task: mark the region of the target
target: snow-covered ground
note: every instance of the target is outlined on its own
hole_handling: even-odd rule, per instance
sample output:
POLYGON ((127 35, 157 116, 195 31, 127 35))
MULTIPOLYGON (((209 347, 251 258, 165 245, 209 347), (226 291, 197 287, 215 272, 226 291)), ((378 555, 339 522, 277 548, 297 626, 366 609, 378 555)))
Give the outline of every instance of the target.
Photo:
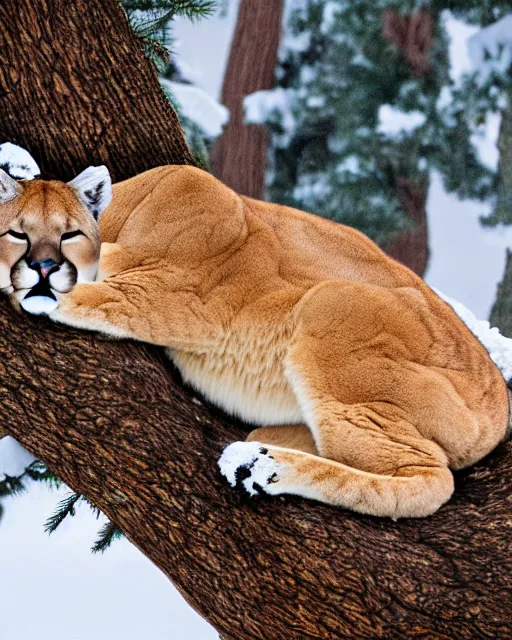
MULTIPOLYGON (((0 639, 5 640, 24 640, 33 636, 43 640, 138 640, 145 637, 153 640, 206 640, 217 638, 217 633, 191 609, 163 575, 137 550, 125 540, 116 543, 103 555, 91 555, 89 549, 101 525, 84 506, 52 536, 45 535, 42 525, 62 497, 62 492, 49 492, 44 486, 33 484, 25 497, 5 500, 6 513, 0 524, 0 639)), ((433 174, 428 206, 432 258, 426 280, 451 297, 461 301, 480 318, 487 318, 503 269, 506 246, 512 246, 512 230, 484 230, 478 221, 478 216, 488 211, 479 203, 461 201, 445 193, 439 175, 433 174)), ((223 68, 227 58, 238 2, 230 0, 225 17, 218 15, 206 21, 192 24, 184 20, 176 21, 174 54, 186 76, 216 100, 220 95, 223 68)), ((451 36, 452 75, 455 79, 471 65, 465 42, 476 30, 447 17, 447 23, 451 36)), ((497 120, 490 119, 479 143, 480 153, 491 164, 496 162, 497 120)), ((15 466, 15 445, 7 440, 0 443, 0 468, 7 456, 15 466)))

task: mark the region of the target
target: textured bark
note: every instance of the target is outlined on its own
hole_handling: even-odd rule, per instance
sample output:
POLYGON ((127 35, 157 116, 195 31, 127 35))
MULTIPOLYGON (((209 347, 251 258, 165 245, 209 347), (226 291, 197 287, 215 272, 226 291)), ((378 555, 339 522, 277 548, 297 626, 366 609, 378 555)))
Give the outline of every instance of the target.
MULTIPOLYGON (((428 185, 414 185, 408 177, 398 177, 396 187, 399 198, 411 222, 412 228, 401 232, 397 237, 383 245, 383 249, 390 255, 413 270, 418 275, 423 276, 428 264, 429 254, 426 203, 428 185)), ((432 33, 433 29, 431 13, 424 10, 405 16, 399 14, 394 8, 383 11, 383 36, 398 48, 407 63, 416 75, 421 76, 431 72, 430 53, 433 43, 432 33)))
POLYGON ((497 297, 491 312, 490 321, 492 326, 497 326, 502 334, 512 339, 512 252, 507 248, 505 269, 503 278, 501 282, 498 286, 497 297))
POLYGON ((258 90, 271 89, 274 85, 274 74, 280 37, 284 0, 264 0, 266 1, 241 0, 238 13, 237 22, 225 75, 221 101, 230 111, 230 119, 223 133, 217 141, 212 154, 212 165, 215 175, 225 183, 239 193, 256 198, 263 196, 268 132, 266 125, 244 124, 243 101, 244 97, 258 90))
POLYGON ((431 518, 396 522, 367 517, 295 498, 245 498, 221 480, 215 462, 227 442, 245 437, 245 429, 210 408, 192 403, 157 349, 53 327, 42 319, 21 320, 3 301, 0 305, 0 346, 2 374, 0 423, 8 424, 8 431, 53 468, 75 490, 84 491, 177 586, 193 606, 229 640, 383 639, 392 640, 399 638, 476 640, 512 637, 512 558, 510 551, 512 448, 510 443, 472 471, 459 475, 454 499, 431 518))
POLYGON ((412 226, 400 233, 390 241, 383 243, 382 248, 391 256, 408 267, 420 276, 423 277, 427 267, 429 258, 429 249, 426 204, 428 189, 428 183, 415 185, 408 178, 402 177, 397 179, 396 186, 397 192, 402 205, 408 216, 412 226))
POLYGON ((416 75, 421 76, 431 71, 431 63, 429 57, 432 46, 432 34, 433 28, 431 15, 426 9, 407 16, 401 15, 394 9, 386 9, 383 14, 383 34, 386 39, 396 45, 416 75))
MULTIPOLYGON (((512 451, 510 443, 468 473, 458 475, 456 497, 430 519, 393 523, 293 498, 249 499, 227 486, 217 470, 216 460, 226 443, 245 437, 245 427, 204 404, 195 403, 158 349, 55 326, 43 319, 16 314, 3 298, 0 302, 0 424, 77 491, 87 494, 175 584, 187 599, 228 640, 370 639, 395 640, 399 638, 476 640, 512 637, 512 559, 510 547, 512 451)), ((80 162, 73 154, 76 127, 57 128, 58 114, 42 117, 10 106, 10 131, 38 129, 45 165, 63 177, 80 162), (59 174, 59 149, 69 157, 59 174)), ((126 160, 124 138, 138 123, 142 107, 137 101, 122 119, 106 158, 129 173, 138 163, 159 164, 163 158, 150 147, 136 147, 145 157, 126 160)), ((17 67, 22 55, 9 59, 7 66, 26 84, 38 81, 30 76, 36 67, 17 67)), ((188 160, 176 123, 169 147, 178 159, 188 160)), ((148 139, 159 135, 160 117, 145 122, 148 139)), ((80 94, 82 78, 83 57, 76 60, 76 89, 80 94)), ((153 103, 159 99, 149 92, 143 99, 153 103)), ((78 159, 85 151, 78 141, 78 159)), ((76 17, 70 4, 68 16, 76 17)), ((108 35, 102 33, 102 48, 108 35)))
POLYGON ((4 0, 0 5, 0 142, 11 141, 29 150, 40 166, 43 177, 71 178, 88 165, 107 164, 115 181, 131 176, 160 164, 194 164, 181 132, 176 115, 160 90, 155 71, 148 64, 118 2, 114 0, 4 0))

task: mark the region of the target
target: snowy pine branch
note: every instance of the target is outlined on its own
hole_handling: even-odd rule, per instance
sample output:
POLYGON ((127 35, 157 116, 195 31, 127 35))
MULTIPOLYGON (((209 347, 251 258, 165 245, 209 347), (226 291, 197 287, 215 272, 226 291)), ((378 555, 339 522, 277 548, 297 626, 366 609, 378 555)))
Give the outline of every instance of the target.
POLYGON ((61 483, 51 471, 41 462, 36 460, 26 467, 22 473, 16 474, 9 474, 5 473, 0 481, 0 498, 10 497, 22 493, 25 489, 25 481, 28 479, 35 481, 43 481, 51 487, 59 487, 61 483))
POLYGON ((167 19, 170 20, 177 16, 182 16, 191 20, 211 15, 216 5, 215 0, 120 0, 125 11, 156 12, 162 12, 168 16, 167 19))
POLYGON ((171 43, 169 24, 175 17, 180 16, 193 20, 209 16, 215 8, 215 3, 211 0, 120 0, 125 11, 132 30, 139 39, 147 56, 152 60, 156 57, 166 59, 168 55, 167 48, 171 43))
POLYGON ((13 476, 5 475, 2 481, 0 481, 0 498, 10 496, 16 495, 22 493, 25 489, 23 482, 24 473, 20 476, 13 476))

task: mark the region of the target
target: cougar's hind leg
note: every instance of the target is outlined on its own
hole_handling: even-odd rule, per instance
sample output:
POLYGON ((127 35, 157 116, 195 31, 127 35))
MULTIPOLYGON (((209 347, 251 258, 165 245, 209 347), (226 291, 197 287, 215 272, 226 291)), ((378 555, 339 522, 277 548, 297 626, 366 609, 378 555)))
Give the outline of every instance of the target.
POLYGON ((289 493, 352 509, 366 514, 394 517, 417 517, 430 515, 449 499, 453 491, 453 477, 448 467, 446 455, 440 446, 420 434, 408 410, 406 399, 410 393, 421 392, 421 375, 409 374, 408 362, 392 358, 399 348, 378 317, 370 317, 379 305, 371 300, 372 290, 329 283, 316 297, 312 296, 302 311, 298 330, 287 356, 286 374, 299 402, 305 421, 313 436, 319 456, 277 445, 253 442, 235 443, 227 448, 219 461, 221 469, 231 483, 239 485, 251 493, 261 490, 273 495, 289 493))
POLYGON ((310 430, 306 425, 291 425, 287 426, 282 426, 264 427, 253 430, 247 437, 247 442, 258 442, 266 444, 275 445, 293 450, 297 450, 316 455, 318 454, 314 439, 310 430))
MULTIPOLYGON (((405 517, 420 517, 432 514, 449 499, 453 491, 453 476, 448 468, 443 453, 427 443, 407 444, 398 442, 384 434, 384 430, 375 423, 376 415, 362 407, 357 416, 352 410, 347 413, 338 405, 335 430, 339 430, 339 441, 333 449, 338 460, 276 444, 277 436, 269 437, 270 429, 265 429, 266 442, 250 441, 233 443, 226 448, 219 461, 221 471, 233 486, 238 485, 253 495, 261 490, 272 495, 292 494, 351 509, 366 514, 396 518, 405 517), (344 456, 339 450, 353 437, 355 442, 347 447, 344 456)), ((333 427, 331 407, 321 407, 315 415, 319 429, 333 427)), ((320 440, 318 448, 324 455, 331 452, 330 442, 320 440)))

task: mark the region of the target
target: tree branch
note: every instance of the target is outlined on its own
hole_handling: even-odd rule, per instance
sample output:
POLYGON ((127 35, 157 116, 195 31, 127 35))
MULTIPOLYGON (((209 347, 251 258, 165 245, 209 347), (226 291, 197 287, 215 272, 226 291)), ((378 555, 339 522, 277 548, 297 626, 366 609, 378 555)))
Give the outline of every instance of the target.
POLYGON ((55 470, 74 490, 85 494, 173 581, 191 605, 225 637, 235 639, 386 638, 410 637, 410 629, 419 629, 430 638, 472 639, 512 635, 512 559, 509 552, 512 452, 509 444, 476 468, 459 475, 456 497, 431 518, 396 522, 367 517, 294 498, 247 498, 221 480, 215 461, 227 443, 244 437, 246 428, 205 405, 195 404, 157 348, 126 342, 113 342, 98 336, 53 326, 46 320, 29 318, 24 321, 2 300, 0 320, 0 349, 4 371, 1 393, 0 420, 21 443, 55 470))

